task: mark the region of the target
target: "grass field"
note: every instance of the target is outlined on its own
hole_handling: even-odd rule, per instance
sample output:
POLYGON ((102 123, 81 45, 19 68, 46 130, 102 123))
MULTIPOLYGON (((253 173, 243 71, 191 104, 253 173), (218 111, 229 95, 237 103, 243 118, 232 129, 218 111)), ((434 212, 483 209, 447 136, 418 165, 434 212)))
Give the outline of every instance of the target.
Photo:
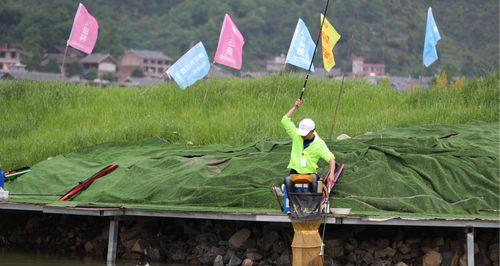
MULTIPOLYGON (((48 157, 66 153, 82 147, 109 141, 133 141, 151 136, 160 136, 173 142, 182 143, 190 141, 197 145, 215 143, 240 144, 262 139, 287 137, 279 122, 299 94, 304 77, 271 76, 259 79, 205 80, 183 91, 171 82, 156 86, 147 91, 142 88, 102 88, 68 84, 10 81, 0 82, 0 163, 4 169, 33 164, 48 157)), ((493 75, 485 79, 469 81, 462 88, 431 88, 426 91, 418 90, 401 94, 388 87, 368 85, 362 82, 346 82, 338 116, 335 134, 345 133, 352 136, 391 127, 403 127, 425 124, 461 124, 472 120, 499 121, 499 75, 493 75)), ((339 81, 322 81, 310 80, 305 94, 303 108, 296 114, 295 121, 307 116, 315 120, 320 137, 327 138, 340 85, 339 81)))

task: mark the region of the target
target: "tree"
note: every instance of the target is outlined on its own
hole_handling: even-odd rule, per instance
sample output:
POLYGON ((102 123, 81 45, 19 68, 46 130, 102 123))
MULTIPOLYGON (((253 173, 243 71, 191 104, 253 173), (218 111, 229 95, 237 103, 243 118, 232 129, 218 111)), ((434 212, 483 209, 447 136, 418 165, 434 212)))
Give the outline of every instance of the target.
POLYGON ((48 63, 44 66, 40 67, 40 70, 46 72, 57 73, 61 73, 60 65, 56 64, 58 63, 52 59, 50 59, 48 63))
POLYGON ((102 79, 104 80, 113 81, 111 82, 116 81, 116 77, 112 74, 111 73, 107 73, 103 75, 102 79))
MULTIPOLYGON (((178 58, 189 49, 192 41, 203 41, 209 55, 215 54, 219 32, 225 12, 230 15, 246 39, 243 70, 259 70, 263 68, 267 59, 287 52, 298 17, 304 20, 313 38, 316 38, 319 28, 319 14, 324 6, 316 1, 284 0, 270 0, 250 1, 242 0, 170 1, 150 0, 147 5, 131 0, 109 0, 105 1, 83 1, 91 13, 98 19, 100 27, 98 40, 94 52, 99 53, 110 53, 114 56, 120 56, 126 49, 144 49, 161 51, 173 58, 178 58)), ((338 67, 346 70, 350 68, 351 54, 365 57, 371 63, 385 63, 388 73, 402 75, 420 73, 421 59, 425 33, 426 1, 395 0, 388 4, 381 0, 355 0, 349 1, 333 1, 326 16, 342 36, 335 50, 335 57, 338 67)), ((452 75, 482 75, 491 71, 498 71, 499 44, 498 19, 498 1, 482 1, 479 5, 475 1, 459 0, 453 6, 447 1, 433 1, 434 15, 443 38, 438 47, 439 59, 438 65, 452 75)), ((0 0, 0 42, 7 43, 12 47, 23 48, 23 62, 30 68, 36 67, 43 49, 64 45, 69 35, 77 5, 71 0, 38 1, 35 6, 32 0, 0 0)), ((433 75, 437 67, 430 67, 426 73, 433 75)), ((315 64, 321 64, 321 56, 316 56, 315 64)))
POLYGON ((80 76, 82 73, 83 69, 81 64, 77 62, 73 62, 66 64, 66 66, 65 66, 70 77, 71 76, 80 76))
POLYGON ((439 89, 444 89, 448 88, 448 76, 446 72, 447 71, 442 71, 436 79, 436 87, 439 89))
POLYGON ((42 37, 41 32, 39 28, 35 26, 30 26, 23 34, 24 38, 23 39, 23 60, 27 66, 27 70, 37 69, 39 65, 42 58, 42 45, 41 47, 42 37))
POLYGON ((89 80, 93 80, 97 79, 98 75, 98 72, 96 68, 92 67, 93 68, 90 68, 85 76, 85 79, 89 80))

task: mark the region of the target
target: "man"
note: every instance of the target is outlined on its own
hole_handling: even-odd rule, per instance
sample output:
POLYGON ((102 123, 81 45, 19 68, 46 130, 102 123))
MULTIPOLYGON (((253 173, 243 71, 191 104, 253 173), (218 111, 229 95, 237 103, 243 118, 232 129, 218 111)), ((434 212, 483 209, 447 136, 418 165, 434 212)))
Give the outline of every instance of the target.
MULTIPOLYGON (((293 115, 300 107, 302 103, 301 99, 297 99, 294 105, 281 120, 281 122, 287 133, 292 139, 292 150, 288 167, 290 170, 290 174, 306 174, 313 175, 314 179, 313 183, 311 184, 310 191, 316 193, 317 191, 317 164, 320 158, 321 158, 330 164, 330 171, 327 178, 332 182, 335 170, 335 158, 328 148, 325 142, 319 137, 315 131, 315 125, 314 121, 308 118, 302 120, 297 129, 291 119, 293 115)), ((290 212, 287 196, 288 193, 292 191, 293 186, 290 175, 285 178, 284 205, 284 211, 288 213, 290 212)))

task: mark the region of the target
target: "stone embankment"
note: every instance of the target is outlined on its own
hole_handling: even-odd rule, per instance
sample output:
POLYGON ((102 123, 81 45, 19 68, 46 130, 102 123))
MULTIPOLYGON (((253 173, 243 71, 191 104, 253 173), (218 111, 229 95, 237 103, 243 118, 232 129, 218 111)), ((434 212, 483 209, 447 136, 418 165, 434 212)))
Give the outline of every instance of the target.
MULTIPOLYGON (((139 264, 156 261, 194 265, 234 266, 243 265, 291 265, 291 243, 293 236, 293 230, 290 224, 276 223, 261 223, 173 219, 139 219, 120 221, 117 259, 135 260, 139 264)), ((464 229, 456 228, 397 227, 377 226, 336 226, 328 225, 326 234, 325 265, 450 265, 457 266, 466 265, 465 238, 464 229)), ((0 248, 25 249, 105 258, 107 248, 108 220, 103 218, 51 215, 4 214, 0 222, 0 248)), ((499 231, 492 229, 477 229, 476 233, 475 254, 476 265, 499 265, 499 231)))

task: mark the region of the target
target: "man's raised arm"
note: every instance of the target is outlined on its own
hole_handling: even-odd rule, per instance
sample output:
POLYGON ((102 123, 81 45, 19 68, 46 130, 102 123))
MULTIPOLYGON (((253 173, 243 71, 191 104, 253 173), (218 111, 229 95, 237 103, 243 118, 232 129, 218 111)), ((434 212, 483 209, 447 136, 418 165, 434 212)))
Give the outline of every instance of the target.
POLYGON ((295 102, 294 106, 287 112, 286 116, 290 118, 291 118, 298 108, 300 108, 301 104, 302 104, 302 100, 298 99, 295 102))

